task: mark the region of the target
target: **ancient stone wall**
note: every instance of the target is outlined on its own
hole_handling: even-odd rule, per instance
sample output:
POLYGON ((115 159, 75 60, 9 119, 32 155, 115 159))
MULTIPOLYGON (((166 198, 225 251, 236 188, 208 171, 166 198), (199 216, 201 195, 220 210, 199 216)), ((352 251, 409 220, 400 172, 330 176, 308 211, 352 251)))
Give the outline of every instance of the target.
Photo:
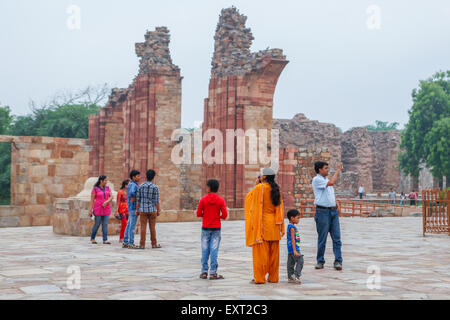
MULTIPOLYGON (((288 62, 280 49, 263 50, 257 53, 251 53, 250 48, 253 37, 249 28, 245 28, 246 17, 242 15, 234 7, 222 10, 216 30, 215 37, 215 48, 212 63, 212 69, 209 87, 209 94, 204 104, 204 117, 203 128, 204 136, 208 129, 219 129, 225 139, 227 129, 237 130, 260 129, 269 129, 269 138, 272 122, 273 94, 280 74, 288 62)), ((205 190, 206 179, 217 178, 221 183, 219 194, 224 197, 228 206, 232 208, 243 208, 245 194, 254 186, 254 182, 260 168, 265 165, 251 164, 237 164, 237 139, 234 138, 234 162, 230 163, 223 159, 223 163, 203 164, 203 194, 205 190)), ((209 142, 204 142, 204 150, 209 142)), ((248 152, 248 141, 245 148, 248 152)))
POLYGON ((116 186, 120 186, 123 177, 122 170, 124 161, 123 156, 123 104, 127 95, 127 90, 114 88, 112 91, 108 102, 104 108, 101 108, 99 113, 89 117, 89 142, 93 149, 89 155, 89 176, 91 177, 103 174, 107 176, 110 181, 116 186))
POLYGON ((354 128, 342 133, 335 125, 307 119, 303 114, 298 114, 291 119, 274 119, 274 128, 280 129, 280 143, 282 147, 313 148, 327 148, 331 155, 330 166, 333 171, 339 162, 343 163, 344 168, 339 181, 341 187, 336 190, 337 195, 346 196, 355 195, 356 190, 361 183, 367 192, 387 191, 391 188, 398 190, 400 183, 400 173, 397 167, 397 157, 401 134, 397 131, 370 131, 362 127, 354 128))
POLYGON ((341 155, 342 151, 341 146, 341 142, 342 134, 338 128, 333 124, 310 120, 304 115, 304 114, 300 113, 294 116, 293 119, 273 119, 273 127, 280 131, 280 146, 285 148, 290 147, 314 149, 321 148, 326 148, 331 153, 330 166, 335 167, 341 160, 341 155))
POLYGON ((158 27, 153 31, 146 32, 144 43, 137 43, 135 47, 136 53, 140 59, 139 73, 130 86, 126 89, 114 89, 107 106, 101 110, 99 114, 90 117, 90 132, 89 139, 94 148, 90 156, 90 176, 105 174, 118 186, 123 179, 129 178, 129 172, 133 169, 139 170, 141 174, 141 182, 145 181, 145 172, 149 169, 153 169, 158 173, 154 182, 159 186, 161 194, 161 209, 180 209, 180 196, 181 190, 179 182, 180 168, 171 161, 171 151, 175 143, 171 139, 173 130, 181 127, 181 78, 179 68, 172 63, 168 46, 170 38, 168 29, 164 27, 158 27))
POLYGON ((278 182, 282 191, 283 198, 286 211, 293 208, 300 208, 300 200, 314 199, 314 195, 312 187, 312 180, 316 175, 314 168, 314 162, 321 160, 324 161, 330 161, 331 154, 327 148, 294 148, 284 148, 280 150, 280 168, 278 172, 278 182))
POLYGON ((88 176, 88 159, 90 147, 85 139, 73 139, 46 137, 32 137, 0 136, 0 142, 11 142, 11 206, 0 206, 0 226, 31 226, 50 225, 53 212, 53 203, 56 198, 68 197, 79 192, 88 176))

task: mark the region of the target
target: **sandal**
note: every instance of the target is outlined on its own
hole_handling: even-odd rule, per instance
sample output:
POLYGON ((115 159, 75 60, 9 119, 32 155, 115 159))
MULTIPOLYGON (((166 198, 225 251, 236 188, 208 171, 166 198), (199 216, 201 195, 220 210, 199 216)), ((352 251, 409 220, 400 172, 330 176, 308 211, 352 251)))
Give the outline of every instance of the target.
POLYGON ((250 284, 259 285, 264 284, 262 283, 256 283, 256 280, 254 279, 253 278, 250 282, 250 284))
POLYGON ((161 246, 162 245, 158 244, 154 246, 152 246, 153 249, 157 248, 161 248, 161 246))
POLYGON ((220 280, 225 278, 221 275, 215 274, 213 274, 209 276, 209 280, 220 280))
POLYGON ((122 244, 122 248, 127 248, 130 246, 127 244, 122 244))
POLYGON ((200 279, 207 279, 208 275, 208 273, 203 273, 200 275, 200 279))
POLYGON ((104 241, 103 244, 110 244, 112 243, 108 241, 104 241))
POLYGON ((91 244, 96 244, 98 243, 94 240, 91 240, 91 244))
POLYGON ((138 246, 137 246, 134 244, 129 244, 128 247, 128 249, 136 249, 140 247, 138 246))

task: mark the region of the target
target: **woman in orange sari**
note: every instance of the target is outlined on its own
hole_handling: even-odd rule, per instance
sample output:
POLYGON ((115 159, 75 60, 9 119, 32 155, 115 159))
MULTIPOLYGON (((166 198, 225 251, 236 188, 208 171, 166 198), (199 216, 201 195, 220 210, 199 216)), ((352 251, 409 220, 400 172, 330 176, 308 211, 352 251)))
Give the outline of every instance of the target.
POLYGON ((256 185, 246 196, 245 201, 245 223, 246 245, 252 247, 254 279, 254 283, 259 284, 266 283, 266 275, 269 274, 267 281, 274 283, 278 282, 279 278, 279 242, 284 235, 284 207, 279 187, 275 180, 275 171, 269 167, 262 170, 261 183, 256 185))
POLYGON ((122 182, 122 185, 120 189, 117 194, 117 211, 115 215, 117 219, 121 220, 121 227, 119 239, 119 243, 123 242, 125 230, 127 225, 128 217, 128 208, 127 197, 126 188, 128 185, 130 181, 127 179, 122 182))

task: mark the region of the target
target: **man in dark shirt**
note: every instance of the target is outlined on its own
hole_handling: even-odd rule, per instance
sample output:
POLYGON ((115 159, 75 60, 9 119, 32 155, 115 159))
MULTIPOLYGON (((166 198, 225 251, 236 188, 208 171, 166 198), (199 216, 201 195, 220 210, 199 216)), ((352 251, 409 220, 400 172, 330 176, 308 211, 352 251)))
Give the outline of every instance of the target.
POLYGON ((147 181, 140 186, 137 192, 136 199, 137 204, 136 205, 137 216, 140 216, 140 222, 141 226, 140 235, 140 249, 145 249, 146 235, 147 222, 149 225, 151 238, 152 248, 161 248, 156 239, 156 218, 160 215, 159 196, 159 188, 152 182, 156 174, 154 170, 151 169, 146 172, 147 181))

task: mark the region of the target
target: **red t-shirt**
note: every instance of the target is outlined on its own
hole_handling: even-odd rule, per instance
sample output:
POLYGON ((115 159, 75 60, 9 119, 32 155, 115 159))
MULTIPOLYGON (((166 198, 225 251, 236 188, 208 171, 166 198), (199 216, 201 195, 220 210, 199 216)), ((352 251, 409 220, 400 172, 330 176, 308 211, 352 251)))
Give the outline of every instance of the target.
POLYGON ((197 217, 203 217, 203 221, 202 228, 221 228, 221 223, 220 219, 226 219, 228 215, 224 199, 215 193, 209 193, 201 198, 197 210, 197 217))

